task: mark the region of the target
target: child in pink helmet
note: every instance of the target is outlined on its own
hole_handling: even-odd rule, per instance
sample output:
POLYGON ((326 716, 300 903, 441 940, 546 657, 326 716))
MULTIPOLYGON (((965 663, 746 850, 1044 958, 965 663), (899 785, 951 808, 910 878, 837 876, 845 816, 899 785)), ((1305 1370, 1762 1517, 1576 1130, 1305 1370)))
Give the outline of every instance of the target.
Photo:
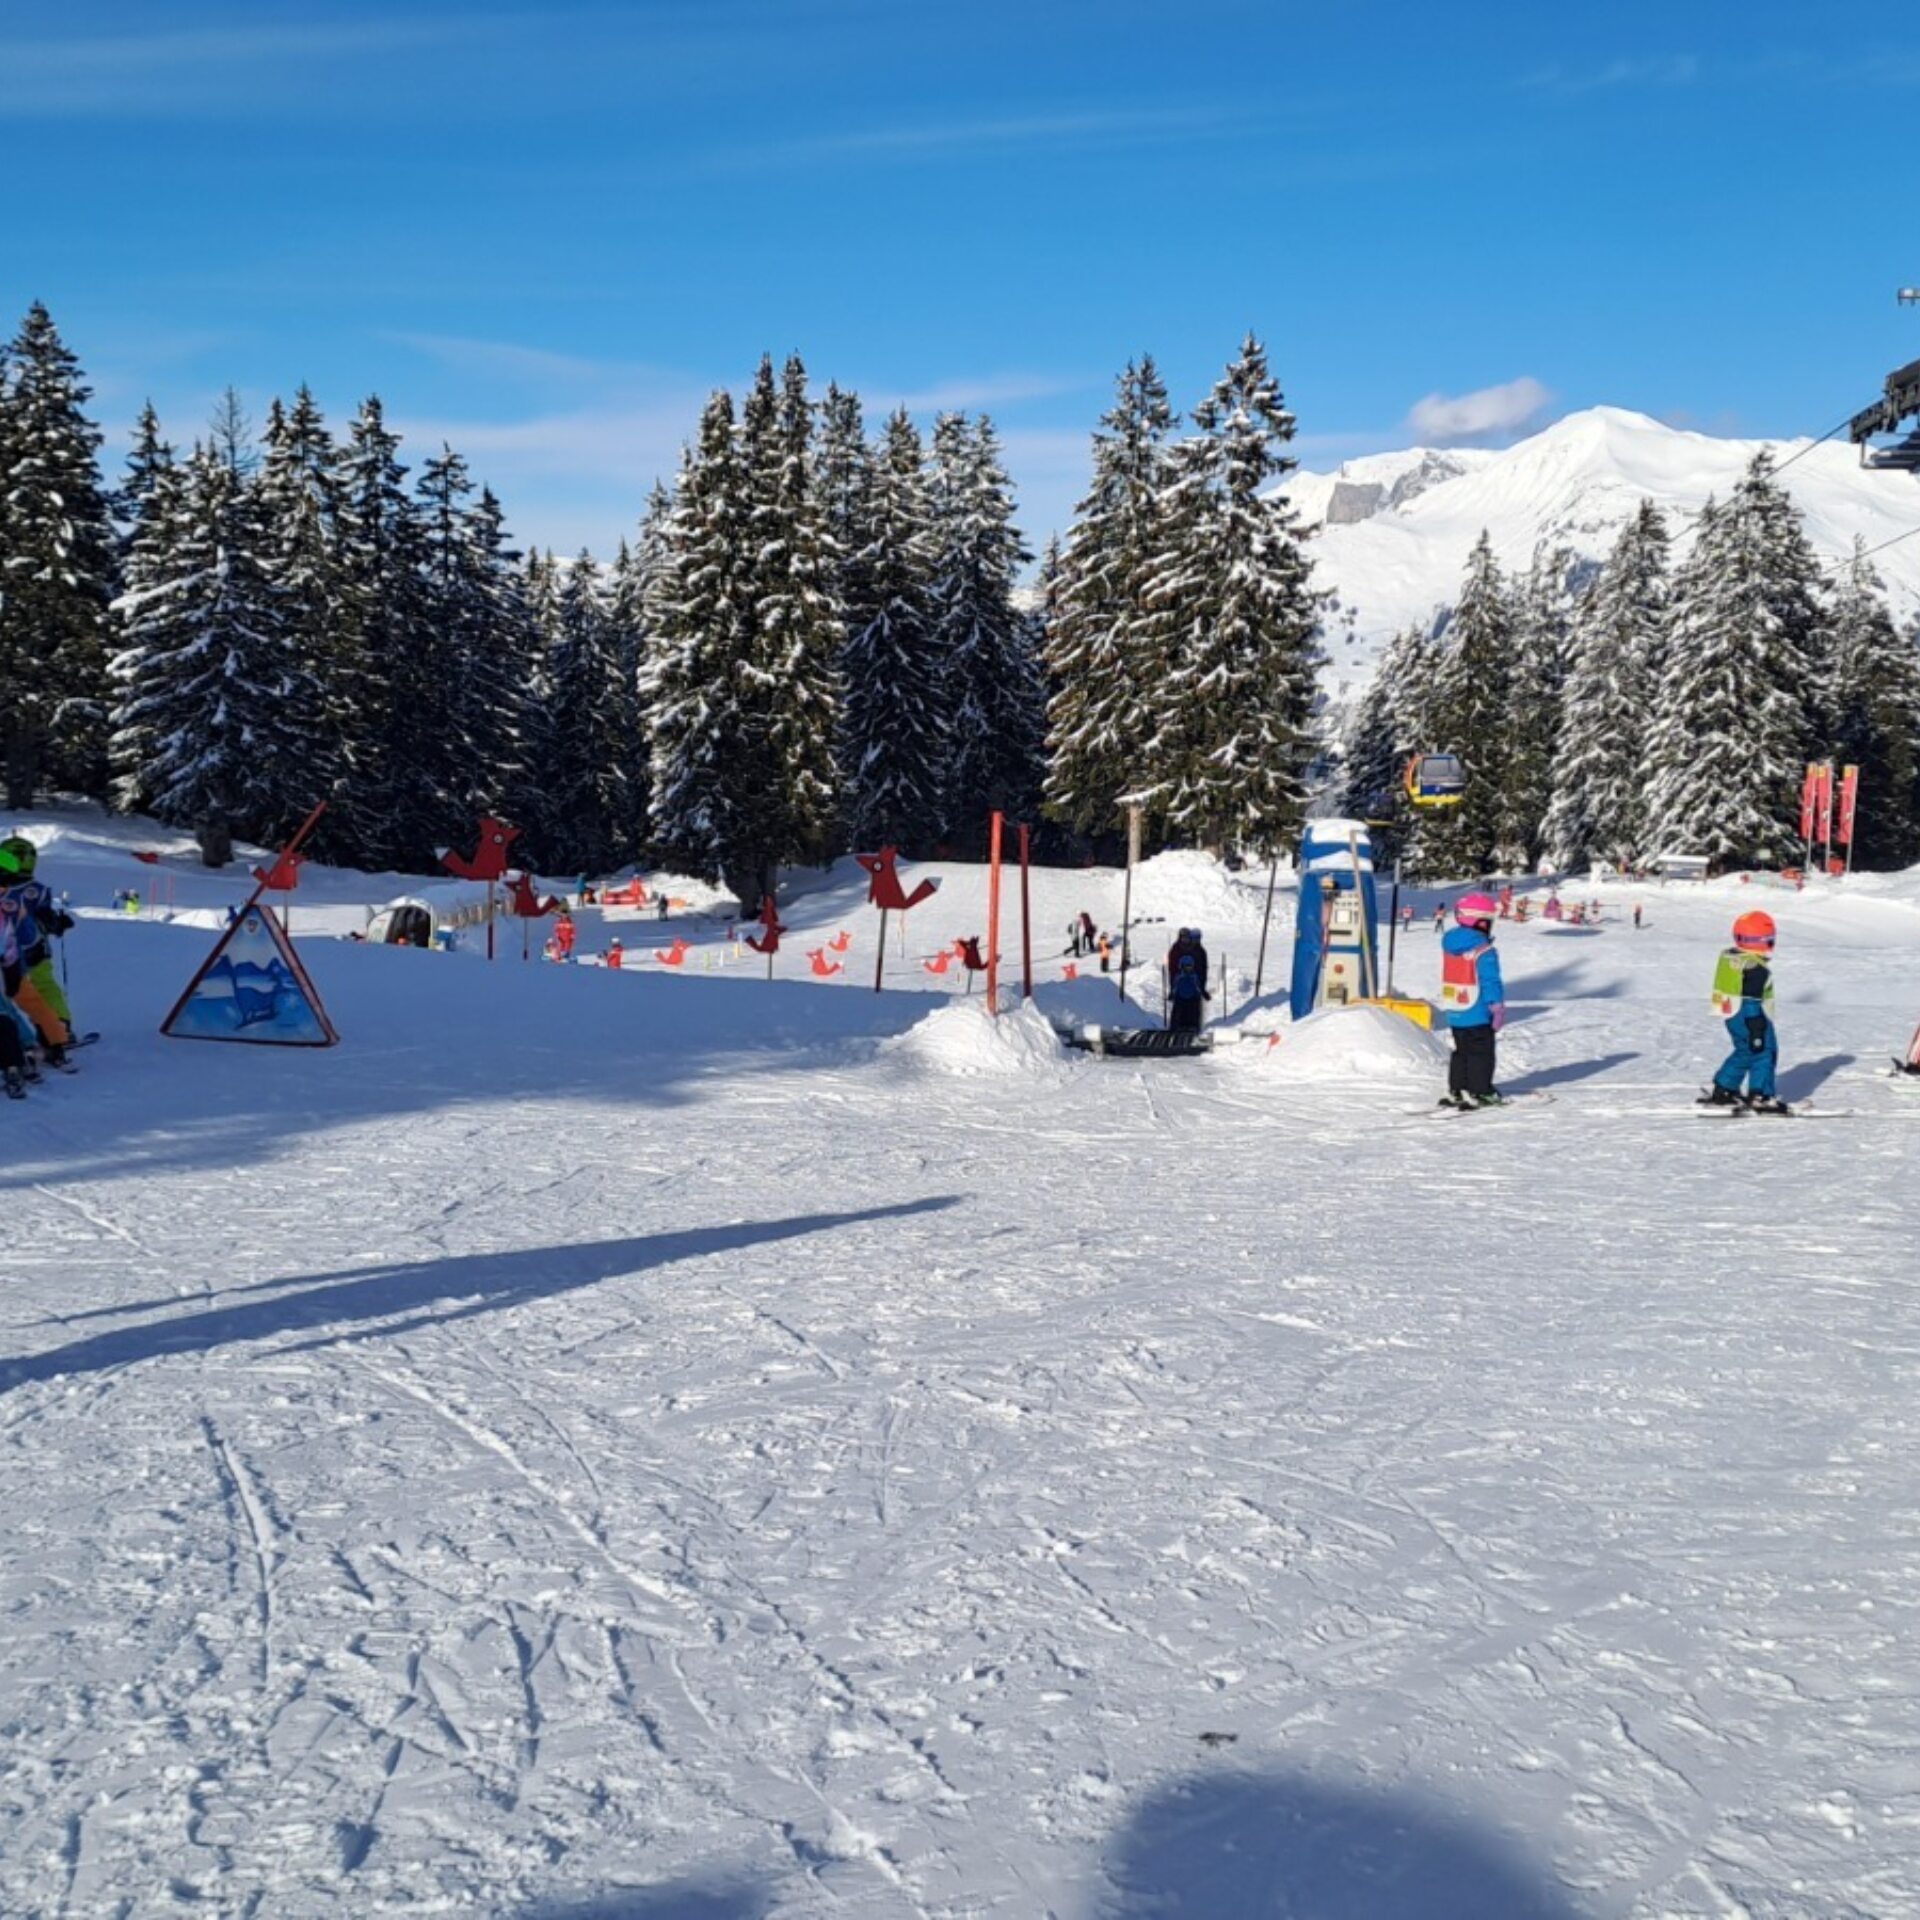
POLYGON ((1441 1103, 1468 1108, 1501 1104, 1494 1086, 1497 1035, 1505 1020, 1504 984, 1491 930, 1499 912, 1498 901, 1482 891, 1470 891, 1455 904, 1456 925, 1443 936, 1441 1006, 1455 1045, 1449 1073, 1449 1091, 1441 1103))

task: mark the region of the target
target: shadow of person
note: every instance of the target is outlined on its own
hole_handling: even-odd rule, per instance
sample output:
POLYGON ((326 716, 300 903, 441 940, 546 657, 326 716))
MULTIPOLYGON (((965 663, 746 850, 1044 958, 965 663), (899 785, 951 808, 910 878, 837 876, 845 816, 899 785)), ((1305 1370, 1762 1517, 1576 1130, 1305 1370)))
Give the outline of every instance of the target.
MULTIPOLYGON (((298 1346, 325 1345, 363 1332, 384 1336, 500 1310, 692 1259, 850 1227, 939 1211, 958 1204, 960 1196, 948 1195, 855 1211, 702 1227, 629 1238, 502 1252, 485 1252, 259 1282, 214 1295, 215 1305, 89 1335, 37 1355, 0 1363, 0 1395, 28 1382, 99 1371, 163 1355, 206 1352, 229 1344, 296 1332, 321 1334, 298 1346)), ((180 1307, 177 1298, 91 1312, 89 1318, 180 1307)))
POLYGON ((1504 1092, 1522 1093, 1546 1089, 1595 1077, 1641 1058, 1637 1052, 1615 1052, 1585 1061, 1571 1062, 1552 1067, 1538 1069, 1502 1083, 1504 1092))
POLYGON ((1286 1772, 1191 1775, 1157 1791, 1140 1807, 1109 1848, 1098 1920, 1371 1920, 1584 1920, 1581 1913, 1543 1867, 1527 1859, 1509 1841, 1439 1801, 1408 1789, 1386 1789, 1286 1772))
POLYGON ((591 1896, 578 1900, 563 1899, 538 1903, 523 1911, 523 1920, 763 1920, 771 1908, 771 1892, 737 1879, 702 1879, 591 1896))
POLYGON ((1808 1099, 1834 1075, 1843 1068, 1855 1063, 1857 1056, 1850 1053, 1835 1053, 1812 1060, 1800 1062, 1780 1070, 1777 1077, 1777 1092, 1780 1098, 1791 1103, 1808 1099))

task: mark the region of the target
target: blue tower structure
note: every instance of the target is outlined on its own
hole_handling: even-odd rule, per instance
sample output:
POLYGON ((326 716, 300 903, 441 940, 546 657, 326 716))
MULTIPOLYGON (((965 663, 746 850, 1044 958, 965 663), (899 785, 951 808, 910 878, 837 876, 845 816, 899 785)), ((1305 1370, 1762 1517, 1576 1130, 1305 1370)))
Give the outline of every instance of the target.
POLYGON ((1326 819, 1307 822, 1298 863, 1299 884, 1290 1002, 1296 1020, 1323 1006, 1352 1004, 1377 998, 1383 991, 1379 964, 1376 884, 1370 836, 1363 823, 1342 819, 1326 819))

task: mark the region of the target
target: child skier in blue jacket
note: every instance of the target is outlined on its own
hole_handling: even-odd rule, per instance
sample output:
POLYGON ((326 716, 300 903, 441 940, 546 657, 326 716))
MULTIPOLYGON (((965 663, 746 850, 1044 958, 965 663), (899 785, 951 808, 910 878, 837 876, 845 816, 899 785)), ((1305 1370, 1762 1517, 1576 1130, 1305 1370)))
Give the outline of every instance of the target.
POLYGON ((1484 893, 1471 892, 1461 898, 1455 908, 1456 925, 1443 936, 1441 1003, 1455 1045, 1449 1072, 1449 1091, 1440 1104, 1472 1108, 1502 1104, 1493 1084, 1496 1066, 1496 1035, 1505 1022, 1504 982, 1491 933, 1499 903, 1484 893))

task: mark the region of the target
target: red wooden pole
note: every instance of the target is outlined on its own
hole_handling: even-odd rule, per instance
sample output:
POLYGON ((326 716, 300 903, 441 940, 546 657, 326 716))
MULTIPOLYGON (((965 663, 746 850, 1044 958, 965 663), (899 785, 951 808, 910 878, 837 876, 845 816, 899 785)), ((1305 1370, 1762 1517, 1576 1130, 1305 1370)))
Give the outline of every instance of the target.
POLYGON ((1033 976, 1030 910, 1030 827, 1023 823, 1018 827, 1021 876, 1021 900, 1023 956, 1023 998, 1031 999, 1033 991, 1033 976))
POLYGON ((990 817, 990 886, 988 916, 987 1001, 990 1013, 998 1013, 997 993, 999 944, 1000 881, 1002 861, 1003 814, 995 810, 990 817))

